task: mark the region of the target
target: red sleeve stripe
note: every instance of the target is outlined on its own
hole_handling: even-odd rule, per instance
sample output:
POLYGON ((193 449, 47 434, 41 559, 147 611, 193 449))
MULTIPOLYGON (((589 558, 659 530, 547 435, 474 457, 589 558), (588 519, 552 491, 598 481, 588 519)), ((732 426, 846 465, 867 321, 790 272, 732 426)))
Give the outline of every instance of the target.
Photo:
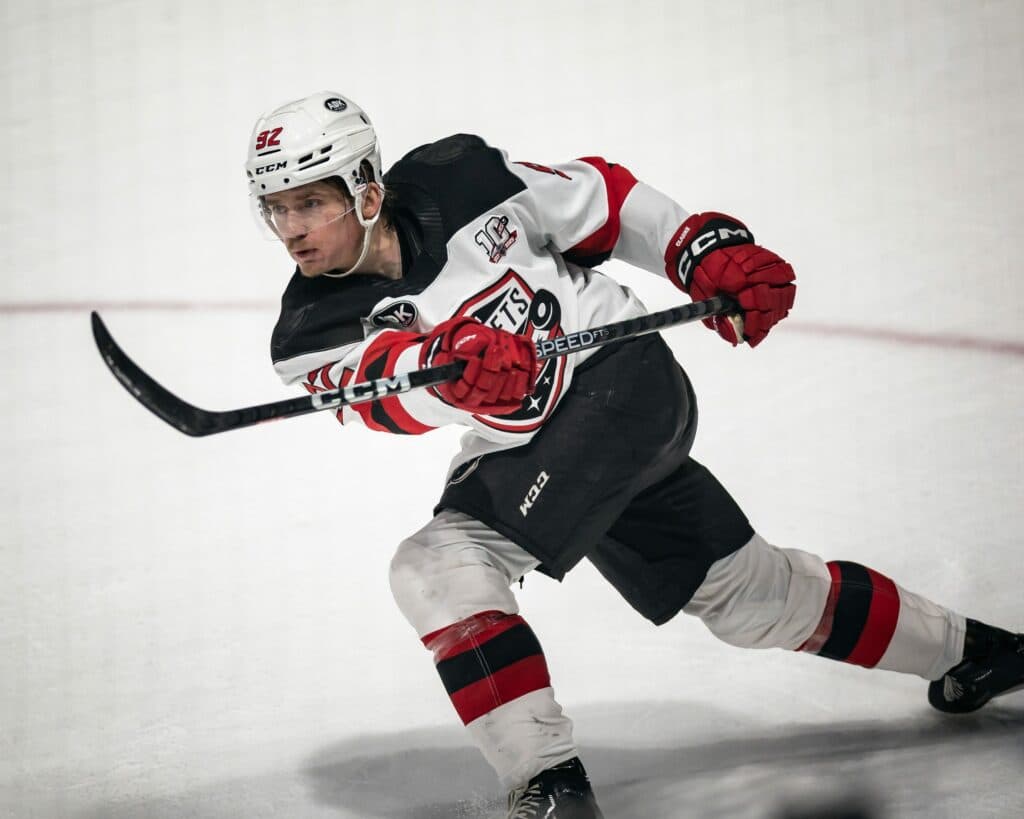
MULTIPOLYGON (((423 337, 412 333, 396 332, 385 332, 372 342, 360 359, 356 377, 360 382, 395 376, 397 359, 407 349, 423 341, 423 337)), ((435 428, 419 422, 406 411, 396 395, 382 400, 360 403, 352 406, 370 429, 398 434, 422 434, 435 428)))
POLYGON ((600 157, 582 157, 581 161, 588 163, 598 170, 604 179, 608 206, 608 218, 603 226, 567 251, 567 253, 579 257, 593 257, 610 254, 618 240, 620 232, 620 212, 626 197, 637 181, 630 171, 621 165, 610 164, 600 157))

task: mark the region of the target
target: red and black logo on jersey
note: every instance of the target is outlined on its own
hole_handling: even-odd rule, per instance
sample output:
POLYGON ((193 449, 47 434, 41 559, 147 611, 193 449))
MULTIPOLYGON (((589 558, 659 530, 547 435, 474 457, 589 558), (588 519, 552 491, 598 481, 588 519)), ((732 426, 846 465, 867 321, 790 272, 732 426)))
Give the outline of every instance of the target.
MULTIPOLYGON (((551 339, 564 334, 560 325, 561 308, 554 294, 546 290, 533 291, 513 269, 509 268, 498 282, 463 303, 454 314, 470 316, 489 326, 530 337, 537 341, 551 339)), ((509 431, 529 431, 538 428, 553 408, 561 393, 564 380, 565 356, 545 360, 539 374, 534 394, 526 398, 521 409, 513 413, 499 417, 476 416, 484 423, 494 428, 509 431)))
POLYGON ((518 231, 509 229, 508 224, 509 220, 508 216, 491 216, 485 224, 484 228, 475 234, 475 241, 487 252, 489 261, 493 263, 499 262, 507 253, 509 249, 517 239, 518 231))

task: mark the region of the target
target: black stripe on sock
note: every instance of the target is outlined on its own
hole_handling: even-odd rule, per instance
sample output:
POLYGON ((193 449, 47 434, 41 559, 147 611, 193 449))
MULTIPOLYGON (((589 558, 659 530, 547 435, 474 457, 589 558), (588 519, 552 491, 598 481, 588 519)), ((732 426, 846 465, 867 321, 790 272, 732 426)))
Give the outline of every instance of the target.
POLYGON ((831 659, 843 661, 851 654, 862 634, 867 621, 874 592, 870 576, 865 567, 855 563, 843 561, 837 561, 833 563, 839 567, 841 580, 839 596, 836 604, 831 635, 818 654, 831 659))
POLYGON ((501 633, 484 644, 437 663, 437 669, 449 696, 471 684, 483 679, 493 673, 520 660, 543 653, 539 642, 529 626, 521 624, 501 633))

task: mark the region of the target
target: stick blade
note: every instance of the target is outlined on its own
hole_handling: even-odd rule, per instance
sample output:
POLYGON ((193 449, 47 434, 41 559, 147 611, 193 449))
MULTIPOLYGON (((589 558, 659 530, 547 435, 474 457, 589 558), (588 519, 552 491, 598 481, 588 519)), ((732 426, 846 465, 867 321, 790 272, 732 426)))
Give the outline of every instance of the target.
POLYGON ((180 399, 153 379, 132 360, 115 341, 98 313, 92 310, 91 315, 92 334, 101 356, 113 375, 138 402, 177 430, 189 436, 199 437, 219 432, 228 427, 225 421, 229 413, 212 412, 200 409, 180 399))

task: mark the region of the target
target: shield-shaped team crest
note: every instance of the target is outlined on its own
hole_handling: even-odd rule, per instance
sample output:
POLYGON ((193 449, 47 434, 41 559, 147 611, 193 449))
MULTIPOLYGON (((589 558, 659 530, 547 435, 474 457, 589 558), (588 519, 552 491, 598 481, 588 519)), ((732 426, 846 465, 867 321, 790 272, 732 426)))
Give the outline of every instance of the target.
MULTIPOLYGON (((513 269, 509 268, 497 283, 472 297, 461 305, 455 314, 470 316, 489 326, 515 333, 530 336, 535 340, 550 339, 563 334, 560 324, 560 305, 553 293, 542 289, 534 292, 513 269)), ((556 403, 561 393, 564 381, 565 356, 545 360, 539 376, 534 394, 526 398, 521 409, 514 413, 497 418, 489 416, 477 416, 480 421, 494 428, 509 431, 530 431, 539 427, 556 403)))

